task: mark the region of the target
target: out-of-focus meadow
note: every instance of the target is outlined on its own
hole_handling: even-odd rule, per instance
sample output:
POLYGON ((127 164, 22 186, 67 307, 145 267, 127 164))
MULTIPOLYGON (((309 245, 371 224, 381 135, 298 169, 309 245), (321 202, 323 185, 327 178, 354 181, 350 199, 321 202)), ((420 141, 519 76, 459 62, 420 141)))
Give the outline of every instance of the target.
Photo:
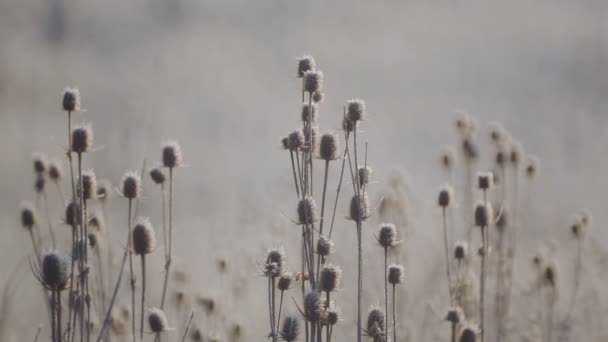
MULTIPOLYGON (((38 151, 65 163, 66 115, 61 108, 61 91, 66 84, 79 87, 86 112, 74 114, 74 122, 92 122, 96 149, 87 160, 87 166, 117 187, 125 170, 139 170, 145 157, 151 167, 160 161, 160 144, 168 139, 180 140, 186 166, 176 171, 174 265, 190 275, 186 283, 175 282, 169 291, 184 290, 197 308, 194 325, 227 341, 235 323, 241 325, 243 341, 262 341, 267 334, 265 281, 258 266, 267 248, 282 245, 288 250, 288 265, 296 272, 299 266, 299 229, 290 221, 296 217, 289 157, 280 147, 280 137, 299 126, 301 81, 296 76, 296 57, 310 52, 325 75, 325 99, 319 108, 321 132, 341 130, 343 102, 357 96, 366 100, 369 115, 363 129, 363 139, 369 142, 369 161, 374 169, 374 183, 369 195, 375 207, 397 182, 408 203, 402 208, 408 220, 397 261, 405 265, 407 299, 401 303, 400 330, 405 341, 447 340, 448 329, 442 321, 446 305, 440 211, 435 204, 438 187, 447 180, 439 165, 440 146, 459 143, 454 124, 456 110, 465 110, 478 120, 481 157, 477 170, 491 169, 494 152, 488 145, 487 123, 499 120, 526 149, 540 158, 541 166, 526 212, 526 221, 519 250, 516 287, 524 288, 533 281, 531 259, 539 247, 554 256, 559 268, 560 298, 555 311, 567 313, 576 245, 568 231, 572 213, 587 207, 595 214, 586 252, 585 278, 575 311, 578 340, 599 341, 607 335, 608 292, 601 284, 607 283, 608 243, 606 201, 608 186, 606 152, 608 148, 608 3, 599 0, 573 1, 312 1, 136 1, 0 0, 0 176, 0 274, 18 279, 0 319, 9 322, 2 341, 30 341, 39 324, 48 324, 38 287, 26 260, 32 249, 19 221, 19 202, 35 199, 31 158, 38 151), (209 313, 196 305, 196 296, 214 299, 216 312, 209 313), (226 260, 225 273, 217 266, 226 260)), ((336 334, 338 341, 353 340, 356 244, 353 224, 345 219, 351 192, 346 192, 338 207, 335 263, 343 266, 343 289, 337 295, 345 322, 336 334)), ((376 214, 363 228, 366 269, 364 305, 382 304, 382 258, 373 236, 380 219, 376 214)), ((125 200, 114 194, 108 228, 113 232, 110 243, 124 248, 125 200)), ((158 192, 146 175, 141 212, 157 223, 161 215, 158 192)), ((162 287, 162 252, 150 262, 150 290, 156 294, 162 287)), ((67 234, 60 201, 50 202, 57 234, 67 234)), ((526 297, 517 290, 514 311, 524 318, 530 314, 526 297)), ((174 325, 170 340, 177 340, 188 313, 174 325)), ((329 188, 333 195, 338 169, 334 168, 329 188)), ((126 286, 121 304, 128 304, 126 286)), ((291 298, 289 312, 297 312, 291 298)))

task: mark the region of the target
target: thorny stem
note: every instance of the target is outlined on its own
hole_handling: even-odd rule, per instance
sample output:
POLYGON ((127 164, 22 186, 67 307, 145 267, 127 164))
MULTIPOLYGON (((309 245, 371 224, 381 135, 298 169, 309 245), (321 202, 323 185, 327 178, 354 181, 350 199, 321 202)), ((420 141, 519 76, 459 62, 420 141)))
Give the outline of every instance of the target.
POLYGON ((173 222, 173 170, 172 166, 169 170, 170 177, 169 178, 169 238, 168 257, 166 258, 165 271, 165 275, 163 288, 161 300, 161 310, 163 310, 165 301, 169 275, 170 271, 170 267, 172 262, 172 244, 173 222))
POLYGON ((145 254, 141 254, 141 259, 142 281, 142 285, 141 306, 141 310, 140 331, 140 338, 143 342, 144 320, 144 311, 145 303, 146 281, 146 275, 145 271, 146 267, 145 260, 145 254))
POLYGON ((445 252, 446 262, 446 273, 449 293, 450 303, 452 306, 453 302, 453 294, 451 282, 452 279, 450 270, 449 255, 449 245, 448 241, 447 222, 446 208, 444 206, 442 209, 442 214, 443 232, 445 252))

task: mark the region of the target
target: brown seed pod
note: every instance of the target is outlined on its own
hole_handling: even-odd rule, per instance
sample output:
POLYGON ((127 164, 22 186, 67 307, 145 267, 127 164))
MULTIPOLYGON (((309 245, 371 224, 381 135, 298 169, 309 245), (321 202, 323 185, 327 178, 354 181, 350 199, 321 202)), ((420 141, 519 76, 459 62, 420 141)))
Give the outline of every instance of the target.
POLYGON ((82 124, 76 127, 71 131, 72 137, 72 144, 71 148, 73 152, 78 153, 83 153, 88 152, 92 148, 93 140, 93 132, 91 126, 88 124, 82 124))
POLYGON ((132 231, 132 250, 138 255, 143 255, 151 253, 154 249, 156 245, 155 234, 149 219, 145 218, 139 218, 132 231))
POLYGON ((63 92, 62 101, 62 106, 65 111, 72 112, 76 112, 80 111, 80 93, 78 89, 70 87, 66 87, 63 92))
POLYGON ((166 177, 160 168, 152 168, 149 173, 151 178, 155 184, 161 185, 166 181, 166 177))
POLYGON ((377 241, 382 248, 388 248, 392 247, 397 244, 397 231, 395 225, 391 223, 382 223, 379 227, 377 241))
POLYGON ((291 273, 286 272, 281 275, 280 275, 278 280, 277 283, 277 287, 280 291, 284 291, 288 290, 291 286, 291 284, 293 279, 293 275, 292 277, 291 273))
POLYGON ((365 193, 362 197, 355 195, 351 198, 350 205, 350 215, 348 219, 356 221, 364 221, 370 217, 369 199, 365 193))
POLYGON ((364 101, 360 99, 351 99, 346 102, 346 117, 350 122, 356 126, 357 122, 365 120, 366 114, 366 105, 364 101))
POLYGON ((463 310, 459 307, 449 307, 445 319, 446 320, 452 323, 457 324, 463 323, 465 320, 465 316, 463 310))
POLYGON ((182 162, 182 152, 180 146, 177 141, 169 141, 163 145, 162 150, 162 158, 163 166, 169 168, 175 168, 181 166, 182 162))
POLYGON ((340 267, 331 264, 327 264, 321 269, 319 283, 321 291, 326 292, 334 292, 340 287, 342 271, 340 267))
POLYGON ((464 241, 460 241, 455 244, 454 251, 454 258, 458 260, 463 260, 468 257, 468 244, 464 241))
POLYGON ((315 61, 313 57, 309 55, 304 55, 306 56, 299 57, 297 60, 298 67, 297 68, 297 76, 300 78, 304 77, 305 73, 309 71, 313 71, 316 69, 316 65, 315 61))
POLYGON ((301 118, 302 121, 308 123, 309 121, 309 117, 313 118, 312 119, 312 122, 315 123, 318 121, 318 108, 316 104, 314 102, 312 105, 312 110, 310 113, 310 107, 308 103, 303 103, 302 105, 301 118))
POLYGON ((287 342, 297 341, 300 329, 300 325, 299 318, 294 315, 287 315, 283 321, 282 327, 280 333, 281 339, 287 342))
POLYGON ((59 163, 55 161, 49 162, 48 173, 50 180, 56 183, 60 181, 62 177, 62 171, 59 163))
POLYGON ((82 195, 84 200, 90 200, 96 198, 97 194, 97 184, 96 177, 95 173, 91 170, 87 170, 82 173, 82 182, 78 182, 78 195, 81 194, 80 184, 82 183, 82 195))
POLYGON ((324 134, 321 138, 319 151, 319 155, 321 159, 328 161, 335 160, 339 158, 339 140, 336 134, 324 134))
POLYGON ((492 224, 494 219, 492 206, 489 202, 485 204, 481 201, 476 204, 474 215, 475 225, 479 227, 487 227, 492 224))
POLYGON ((443 208, 447 208, 447 207, 451 206, 453 196, 453 189, 450 185, 446 184, 440 188, 438 199, 438 205, 443 208))
POLYGON ((285 272, 286 266, 286 255, 284 250, 281 246, 280 248, 274 248, 267 250, 265 262, 263 267, 264 275, 270 277, 277 277, 281 275, 285 272))
POLYGON ((367 335, 373 338, 382 340, 384 337, 386 332, 384 331, 385 325, 385 317, 383 311, 378 308, 372 308, 368 314, 367 323, 367 329, 366 331, 367 335))
POLYGON ((136 199, 140 197, 141 193, 141 181, 139 175, 135 172, 128 171, 123 177, 122 182, 122 192, 123 196, 129 199, 136 199))
POLYGON ((43 256, 41 263, 41 271, 42 279, 44 282, 45 287, 56 291, 65 289, 67 287, 69 276, 69 269, 67 259, 64 255, 57 252, 52 252, 43 256))
POLYGON ((322 256, 327 256, 333 253, 334 248, 334 244, 331 240, 321 235, 317 241, 317 253, 322 256))
POLYGON ((160 309, 156 308, 152 308, 149 313, 148 318, 149 327, 152 332, 157 333, 163 332, 169 330, 168 321, 164 312, 160 309))
POLYGON ((493 178, 493 174, 490 172, 480 172, 477 174, 478 182, 478 188, 483 190, 487 190, 491 188, 492 187, 494 183, 493 178))
POLYGON ((388 266, 388 282, 393 285, 402 284, 404 281, 404 267, 401 265, 392 264, 388 266))
POLYGON ((441 149, 440 154, 440 163, 442 167, 446 170, 450 171, 454 168, 455 158, 456 153, 453 147, 451 146, 445 146, 441 149))
POLYGON ((298 224, 303 225, 311 224, 317 221, 318 219, 316 205, 314 199, 311 197, 306 197, 300 200, 299 200, 297 209, 298 217, 298 224))
POLYGON ((37 218, 36 213, 32 204, 28 202, 25 202, 21 204, 21 222, 23 227, 27 229, 31 229, 37 222, 37 218))
POLYGON ((311 93, 318 92, 322 92, 323 86, 323 72, 316 70, 309 70, 303 73, 303 87, 304 91, 311 93))

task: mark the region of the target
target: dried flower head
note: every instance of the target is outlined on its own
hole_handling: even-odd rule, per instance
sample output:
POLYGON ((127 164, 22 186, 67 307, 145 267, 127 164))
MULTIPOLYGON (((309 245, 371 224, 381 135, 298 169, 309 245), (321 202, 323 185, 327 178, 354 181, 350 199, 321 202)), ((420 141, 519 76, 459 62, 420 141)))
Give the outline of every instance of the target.
POLYGON ((82 173, 82 180, 78 182, 78 194, 79 196, 82 192, 83 200, 90 200, 96 198, 97 194, 97 186, 96 177, 95 173, 91 170, 87 170, 82 173), (82 183, 82 191, 80 187, 82 183))
POLYGON ((315 123, 318 121, 318 107, 314 102, 310 107, 308 103, 303 103, 302 105, 301 118, 302 121, 307 123, 309 122, 309 118, 312 118, 312 122, 315 123), (312 111, 309 109, 312 108, 312 111))
POLYGON ((440 189, 438 199, 438 205, 443 208, 447 208, 447 207, 451 206, 452 200, 454 196, 453 191, 453 187, 448 184, 444 184, 440 189))
POLYGON ((481 227, 487 227, 492 224, 494 219, 492 206, 489 202, 484 204, 485 203, 481 201, 476 204, 474 215, 475 225, 481 227))
POLYGON ((486 190, 490 189, 493 185, 494 181, 493 180, 493 173, 491 172, 479 172, 477 176, 478 180, 478 188, 481 189, 486 190))
POLYGON ((202 307, 206 313, 208 315, 212 314, 215 310, 216 305, 214 299, 210 298, 202 297, 198 297, 197 300, 198 305, 202 307))
POLYGON ((123 196, 129 199, 136 199, 140 197, 141 193, 141 180, 139 176, 136 172, 128 171, 123 177, 122 182, 121 180, 122 185, 122 189, 121 189, 123 196))
POLYGON ((164 174, 160 168, 154 167, 156 168, 151 169, 149 173, 151 178, 154 182, 156 184, 162 185, 165 182, 166 178, 165 174, 164 174))
POLYGON ((342 127, 343 129, 347 134, 354 131, 356 123, 351 122, 347 117, 344 117, 342 124, 342 127))
POLYGON ((88 242, 90 247, 94 249, 99 247, 101 243, 101 235, 96 231, 92 231, 88 233, 88 242))
POLYGON ((288 290, 291 286, 291 285, 293 278, 292 274, 288 272, 286 272, 281 275, 280 275, 278 280, 277 283, 277 287, 280 291, 284 291, 288 290))
POLYGON ((300 328, 299 324, 300 324, 298 317, 294 315, 287 315, 283 321, 282 327, 280 332, 280 336, 284 341, 289 342, 297 341, 298 337, 300 328))
POLYGON ((575 215, 570 226, 570 230, 573 236, 573 237, 578 238, 582 237, 584 234, 584 226, 579 215, 575 215))
POLYGON ((359 186, 362 187, 365 185, 369 184, 371 181, 372 176, 373 172, 372 168, 370 166, 366 166, 364 167, 360 167, 358 168, 358 172, 359 186))
POLYGON ((313 95, 312 99, 314 103, 320 103, 324 100, 325 96, 326 95, 322 92, 314 92, 313 95))
POLYGON ((346 118, 352 123, 356 126, 357 122, 364 120, 366 115, 366 106, 365 102, 361 99, 351 99, 346 102, 346 118))
POLYGON ((505 167, 507 162, 508 156, 508 152, 507 154, 508 149, 506 145, 503 143, 499 143, 501 144, 498 144, 496 153, 495 158, 495 162, 498 167, 501 168, 505 167))
POLYGON ((323 86, 323 72, 319 70, 309 70, 303 73, 303 87, 304 91, 311 93, 318 92, 322 92, 323 86))
POLYGON ((304 313, 305 319, 311 322, 316 322, 320 321, 323 317, 324 309, 324 302, 321 297, 318 291, 312 290, 305 295, 304 300, 304 313))
POLYGON ((341 319, 341 311, 333 305, 331 305, 326 311, 325 315, 324 324, 330 326, 336 325, 341 319))
POLYGON ((48 169, 48 173, 50 180, 56 183, 60 181, 62 177, 62 171, 60 166, 58 162, 54 161, 50 161, 48 169))
POLYGON ((42 279, 44 282, 45 287, 56 291, 65 289, 68 283, 69 275, 69 270, 67 258, 63 254, 56 252, 52 252, 43 256, 41 264, 41 271, 42 279))
POLYGON ((532 155, 528 155, 528 156, 525 163, 525 173, 528 178, 531 179, 535 178, 538 173, 540 164, 539 160, 536 156, 532 155))
POLYGON ((381 223, 378 232, 377 241, 382 248, 388 248, 392 247, 397 244, 397 231, 395 225, 391 223, 381 223))
POLYGON ((31 229, 37 222, 37 216, 33 206, 30 202, 23 202, 21 205, 21 222, 23 227, 27 229, 31 229))
POLYGON ((306 56, 299 57, 297 60, 298 67, 297 70, 297 74, 299 78, 300 78, 304 77, 305 73, 309 71, 313 71, 317 68, 316 67, 315 61, 313 57, 309 55, 304 55, 306 56))
POLYGON ((34 190, 37 192, 35 193, 41 194, 45 192, 46 188, 46 180, 44 174, 37 174, 35 179, 34 186, 34 190))
POLYGON ((40 174, 45 173, 45 172, 47 168, 47 160, 46 156, 40 153, 38 153, 33 156, 33 164, 34 172, 38 174, 40 174))
POLYGON ((63 109, 68 112, 76 112, 80 111, 80 91, 76 88, 66 87, 63 92, 62 103, 63 109))
POLYGON ((305 140, 304 134, 302 130, 300 129, 299 129, 292 132, 288 135, 289 145, 289 149, 293 150, 291 151, 296 151, 300 149, 304 146, 305 140))
POLYGON ((138 255, 143 255, 151 253, 154 249, 156 245, 155 234, 151 224, 148 218, 139 218, 132 231, 132 250, 138 255))
POLYGON ((317 241, 317 253, 322 256, 327 256, 333 253, 334 247, 334 243, 329 238, 322 236, 321 235, 317 241))
POLYGON ((319 282, 320 290, 324 292, 332 292, 337 290, 340 286, 342 271, 340 267, 330 264, 326 264, 321 270, 319 282))
POLYGON ((190 334, 190 339, 193 341, 203 341, 203 332, 198 328, 194 328, 190 334))
POLYGON ((298 218, 298 223, 302 225, 312 224, 318 220, 317 213, 316 205, 314 199, 314 198, 308 196, 300 200, 299 200, 297 208, 298 218))
POLYGON ((71 148, 73 152, 78 153, 83 153, 87 152, 91 149, 93 142, 93 132, 91 126, 88 124, 82 124, 76 127, 71 131, 72 137, 72 144, 71 148))
POLYGON ((556 288, 557 284, 557 269, 556 265, 552 262, 549 262, 548 264, 544 266, 543 276, 543 280, 545 285, 552 288, 556 288))
POLYGON ((272 248, 267 251, 266 256, 265 262, 263 266, 263 271, 265 276, 272 277, 277 277, 281 275, 285 272, 286 266, 286 257, 285 252, 283 248, 272 248))
POLYGON ((444 169, 449 171, 453 169, 455 161, 455 150, 453 146, 443 146, 440 152, 440 163, 441 165, 444 169))
POLYGON ((456 116, 455 125, 458 132, 461 136, 470 136, 474 132, 475 128, 475 123, 473 118, 466 112, 462 111, 457 111, 456 116))
POLYGON ((285 137, 281 137, 280 141, 281 145, 281 148, 285 150, 290 150, 290 144, 289 137, 287 136, 283 136, 285 137))
POLYGON ((339 140, 336 134, 326 134, 322 135, 320 143, 319 154, 320 158, 327 161, 339 159, 339 140))
POLYGON ((388 282, 393 285, 402 284, 404 281, 404 268, 402 265, 392 264, 388 266, 388 282))
POLYGON ((151 308, 148 317, 148 321, 151 332, 158 333, 169 330, 168 321, 164 312, 160 309, 156 308, 151 308))
POLYGON ((468 246, 467 242, 463 241, 458 241, 460 242, 456 242, 454 249, 454 258, 458 260, 463 260, 468 257, 468 246))
POLYGON ((379 339, 382 341, 385 335, 384 326, 385 328, 385 317, 383 311, 378 308, 372 308, 368 314, 366 334, 371 337, 375 339, 379 339))
POLYGON ((97 182, 97 191, 96 189, 97 195, 97 199, 103 203, 108 201, 107 200, 110 198, 111 192, 112 187, 109 181, 105 180, 104 180, 97 182))
POLYGON ((469 162, 473 161, 477 159, 479 155, 479 150, 477 145, 473 140, 473 139, 469 137, 462 140, 462 149, 465 157, 469 162))
POLYGON ((495 144, 499 144, 503 142, 508 139, 508 133, 505 129, 500 123, 496 122, 492 122, 488 125, 490 140, 495 144))
POLYGON ((475 342, 477 341, 480 334, 480 329, 474 324, 469 322, 467 323, 462 325, 459 332, 458 337, 458 342, 475 342))
POLYGON ((164 167, 171 168, 179 167, 182 163, 182 152, 180 146, 177 141, 169 141, 163 145, 162 150, 162 162, 164 167))
POLYGON ((67 206, 65 210, 65 215, 64 220, 66 224, 66 225, 73 226, 79 225, 81 220, 79 212, 79 207, 77 203, 72 202, 67 205, 67 206))
POLYGON ((518 166, 522 158, 525 154, 524 149, 522 144, 518 142, 512 142, 509 157, 509 159, 511 163, 514 167, 518 166))
POLYGON ((103 215, 94 215, 89 221, 88 225, 96 231, 97 233, 102 234, 105 232, 105 223, 103 217, 103 215))
POLYGON ((305 128, 303 131, 304 137, 304 144, 302 148, 303 150, 308 152, 311 145, 310 140, 312 137, 312 150, 313 152, 317 150, 319 145, 319 135, 320 135, 318 126, 313 126, 305 128))
POLYGON ((364 221, 370 217, 370 213, 369 200, 366 194, 363 192, 363 196, 354 195, 351 199, 350 204, 350 215, 348 219, 356 221, 364 221))
POLYGON ((459 324, 464 322, 465 320, 465 316, 463 310, 459 307, 449 307, 445 319, 446 320, 454 324, 459 324))

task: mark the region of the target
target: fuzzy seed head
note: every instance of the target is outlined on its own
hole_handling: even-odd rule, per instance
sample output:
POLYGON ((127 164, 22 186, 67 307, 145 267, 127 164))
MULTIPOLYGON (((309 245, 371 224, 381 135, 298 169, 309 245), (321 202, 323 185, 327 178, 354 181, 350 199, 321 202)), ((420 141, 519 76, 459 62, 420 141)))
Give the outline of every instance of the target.
POLYGON ((89 246, 94 249, 99 247, 101 243, 101 235, 96 231, 92 231, 88 233, 88 238, 89 246))
POLYGON ((439 192, 438 201, 439 206, 443 208, 447 208, 447 207, 451 206, 452 200, 454 196, 453 191, 454 193, 453 189, 450 185, 446 184, 442 186, 439 192))
POLYGON ((369 200, 366 194, 365 193, 361 196, 355 195, 351 198, 350 205, 350 215, 348 219, 356 221, 364 221, 370 217, 370 211, 369 200))
POLYGON ((371 337, 375 339, 377 338, 382 339, 385 335, 384 327, 385 325, 385 317, 383 311, 378 308, 372 308, 368 314, 367 323, 367 329, 366 333, 371 337))
POLYGON ((349 133, 353 132, 356 126, 356 124, 352 122, 346 117, 343 119, 342 126, 343 130, 348 133, 349 133))
POLYGON ((592 213, 590 209, 586 208, 582 209, 581 209, 578 215, 579 215, 581 223, 586 227, 590 227, 592 223, 592 213))
POLYGON ((577 214, 572 220, 571 227, 570 225, 570 230, 574 238, 580 238, 584 236, 586 231, 586 225, 584 224, 581 216, 577 214))
POLYGON ((46 188, 46 180, 44 174, 37 174, 36 177, 34 184, 34 188, 36 192, 36 193, 41 194, 45 192, 46 188))
POLYGON ((107 202, 110 197, 111 193, 111 185, 108 180, 103 180, 97 183, 97 191, 96 189, 97 195, 97 199, 103 203, 107 202))
POLYGON ((322 135, 320 143, 319 154, 320 158, 327 161, 339 159, 339 140, 336 134, 326 134, 322 135))
POLYGON ((312 290, 305 295, 304 302, 304 313, 306 320, 313 322, 317 322, 321 320, 324 310, 324 302, 321 297, 318 291, 312 290))
POLYGON ((304 91, 311 93, 318 92, 322 92, 323 88, 323 72, 315 70, 310 70, 303 73, 303 83, 304 91))
POLYGON ((46 157, 42 154, 39 153, 34 155, 33 160, 33 165, 34 171, 36 174, 40 174, 45 173, 45 172, 47 168, 47 162, 46 157))
POLYGON ((318 220, 316 205, 315 200, 311 197, 308 196, 300 200, 299 200, 297 208, 298 218, 298 224, 303 225, 312 224, 318 220))
POLYGON ((540 165, 540 161, 539 160, 536 156, 532 155, 528 155, 528 156, 525 163, 525 172, 526 176, 530 179, 534 179, 538 173, 540 165))
POLYGON ((494 183, 493 178, 493 173, 491 172, 479 172, 477 176, 478 180, 478 188, 483 190, 487 190, 491 188, 492 187, 494 183))
POLYGON ((454 168, 455 158, 456 153, 454 147, 450 146, 445 146, 441 149, 440 154, 440 163, 441 165, 445 170, 450 171, 454 168))
POLYGON ((331 264, 327 264, 321 270, 319 283, 320 285, 320 290, 326 292, 334 292, 340 287, 342 271, 340 267, 331 264))
POLYGON ((160 168, 152 168, 149 173, 151 178, 154 182, 156 184, 161 185, 165 182, 166 178, 165 174, 164 174, 160 168))
POLYGON ((151 332, 158 333, 163 332, 168 330, 168 321, 165 314, 162 310, 157 308, 150 309, 148 317, 148 321, 151 332))
POLYGON ((309 118, 312 118, 312 123, 316 123, 318 119, 318 107, 314 102, 310 107, 308 103, 303 103, 302 106, 301 119, 302 121, 307 123, 309 122, 309 118), (312 112, 311 113, 310 108, 312 108, 312 112))
POLYGON ((300 149, 304 146, 305 140, 303 130, 299 129, 292 132, 288 135, 289 145, 289 149, 293 150, 291 151, 296 151, 300 149))
POLYGON ((89 221, 88 225, 95 230, 96 233, 103 234, 105 231, 105 223, 102 215, 94 215, 89 221))
POLYGON ((312 97, 313 103, 320 103, 324 100, 325 96, 326 95, 322 92, 314 92, 312 97))
POLYGON ((145 255, 151 253, 154 249, 156 245, 155 234, 149 219, 145 218, 139 218, 133 229, 132 234, 132 250, 138 255, 145 255))
POLYGON ((477 203, 475 208, 474 217, 475 221, 475 225, 479 227, 488 227, 492 223, 494 219, 492 206, 489 202, 485 204, 481 201, 477 203))
POLYGON ((281 144, 281 148, 285 150, 289 150, 290 149, 290 145, 289 138, 288 136, 283 136, 285 137, 281 137, 280 142, 281 144))
POLYGON ((322 236, 321 235, 317 241, 317 253, 322 256, 327 256, 333 253, 334 249, 334 243, 329 238, 322 236))
POLYGON ((388 266, 388 282, 393 285, 402 284, 404 281, 404 268, 402 265, 392 264, 388 266))
POLYGON ((277 287, 280 291, 284 291, 288 290, 291 286, 291 285, 293 278, 292 274, 288 272, 286 272, 281 275, 280 275, 278 280, 277 283, 277 287))
POLYGON ((53 161, 49 163, 48 173, 50 180, 56 183, 60 181, 62 177, 62 171, 60 166, 58 162, 53 161))
POLYGON ((265 262, 263 266, 264 275, 270 277, 278 277, 285 273, 286 265, 286 256, 285 252, 283 248, 272 248, 267 251, 266 256, 265 262))
POLYGON ((480 329, 475 325, 472 323, 467 323, 461 327, 458 337, 458 342, 476 342, 480 333, 480 329))
POLYGON ((72 131, 72 144, 71 148, 73 152, 78 153, 83 153, 88 152, 92 148, 93 140, 93 132, 91 126, 88 124, 82 124, 75 127, 72 131))
POLYGON ((79 207, 77 203, 72 202, 67 205, 67 206, 65 210, 65 216, 64 220, 66 224, 67 225, 71 226, 75 226, 80 224, 80 220, 79 207))
POLYGON ((123 196, 129 199, 136 199, 140 197, 141 193, 141 180, 138 174, 134 172, 129 171, 124 175, 121 183, 123 188, 121 189, 123 196))
POLYGON ((341 314, 340 310, 332 305, 326 311, 325 320, 324 324, 330 326, 336 325, 340 320, 341 318, 341 314))
POLYGON ((468 244, 464 241, 460 241, 455 244, 454 251, 454 258, 457 260, 461 261, 468 257, 468 244))
POLYGON ((551 262, 550 262, 544 267, 543 276, 543 280, 545 285, 552 288, 556 288, 557 284, 557 268, 555 264, 551 262))
POLYGON ((64 255, 57 252, 52 252, 43 256, 43 259, 41 265, 41 273, 45 286, 54 290, 61 290, 65 289, 68 283, 69 273, 69 269, 67 259, 64 255))
POLYGON ((87 170, 82 173, 82 180, 78 182, 78 195, 82 194, 83 200, 90 200, 96 198, 97 194, 97 183, 95 173, 91 170, 87 170), (80 188, 82 182, 82 191, 80 188))
POLYGON ((364 167, 360 167, 358 170, 359 184, 361 188, 365 185, 369 184, 371 181, 372 176, 373 172, 372 168, 368 166, 364 167))
POLYGON ((479 150, 477 145, 473 140, 472 138, 465 138, 462 142, 462 148, 465 158, 470 162, 474 161, 478 158, 479 154, 479 150))
POLYGON ((298 79, 304 77, 305 73, 309 71, 313 71, 317 68, 316 67, 315 61, 313 57, 309 55, 304 55, 306 56, 299 57, 297 60, 298 67, 297 70, 298 79))
POLYGON ((36 213, 32 204, 28 202, 24 202, 21 206, 21 222, 23 227, 27 229, 31 229, 37 222, 37 218, 36 213))
POLYGON ((396 237, 397 239, 397 233, 395 225, 391 223, 382 223, 379 227, 377 241, 381 247, 385 248, 389 248, 394 246, 397 242, 396 237))
POLYGON ((62 102, 62 106, 65 111, 70 112, 76 112, 80 111, 80 91, 76 88, 66 87, 63 92, 62 102))
POLYGON ((174 168, 179 167, 182 163, 182 154, 180 146, 177 141, 170 141, 163 145, 162 150, 162 162, 164 167, 170 168, 174 168))
POLYGON ((495 144, 498 144, 504 142, 507 138, 508 140, 508 134, 505 129, 500 123, 496 122, 493 122, 488 125, 489 131, 490 140, 495 144))
POLYGON ((300 323, 298 317, 294 315, 287 315, 284 320, 282 326, 280 333, 281 339, 287 342, 292 342, 297 340, 299 335, 300 327, 300 323))
POLYGON ((475 130, 475 122, 473 118, 467 113, 462 111, 458 111, 456 115, 455 125, 458 132, 461 136, 470 136, 475 130))
POLYGON ((320 134, 318 126, 311 126, 313 127, 308 127, 303 130, 304 138, 304 143, 303 150, 308 152, 309 150, 309 146, 311 146, 310 140, 312 137, 312 148, 313 152, 317 150, 318 150, 319 142, 319 138, 320 134))
POLYGON ((364 101, 360 99, 351 99, 346 102, 346 117, 352 124, 356 126, 357 122, 364 120, 366 115, 366 105, 364 101))
POLYGON ((446 320, 452 323, 457 324, 463 323, 465 319, 465 316, 463 310, 459 307, 449 307, 445 319, 446 320))
POLYGON ((518 142, 512 142, 509 156, 509 160, 511 164, 515 167, 516 167, 520 164, 521 160, 525 154, 524 149, 522 144, 518 142))
POLYGON ((499 144, 496 153, 495 158, 495 162, 497 166, 501 168, 505 167, 508 160, 507 161, 508 157, 507 148, 503 145, 505 144, 499 144))

